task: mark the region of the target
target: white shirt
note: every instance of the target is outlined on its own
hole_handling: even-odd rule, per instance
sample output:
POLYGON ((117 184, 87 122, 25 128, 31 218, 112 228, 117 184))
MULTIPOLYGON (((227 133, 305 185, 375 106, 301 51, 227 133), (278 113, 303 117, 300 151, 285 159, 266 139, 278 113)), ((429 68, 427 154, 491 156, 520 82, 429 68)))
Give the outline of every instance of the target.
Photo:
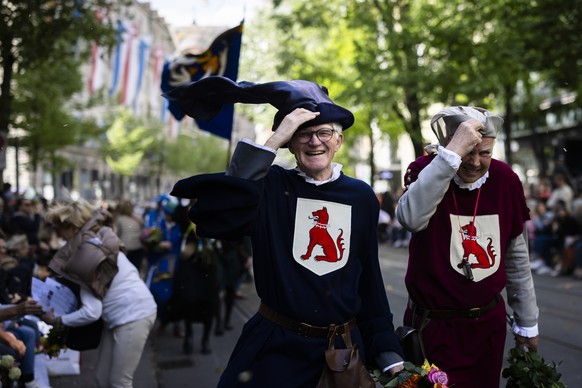
POLYGON ((117 265, 119 270, 112 282, 102 301, 97 298, 86 286, 81 286, 80 297, 82 304, 81 308, 69 314, 63 315, 61 318, 64 325, 74 327, 86 325, 102 317, 107 328, 111 329, 124 324, 145 318, 157 312, 157 306, 151 293, 141 278, 136 268, 127 258, 121 250, 118 255, 117 265))

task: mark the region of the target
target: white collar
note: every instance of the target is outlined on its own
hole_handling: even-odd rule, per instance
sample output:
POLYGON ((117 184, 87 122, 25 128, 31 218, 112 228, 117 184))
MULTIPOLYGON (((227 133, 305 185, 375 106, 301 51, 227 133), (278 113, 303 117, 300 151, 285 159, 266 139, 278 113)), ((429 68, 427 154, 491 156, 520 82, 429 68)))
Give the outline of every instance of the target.
POLYGON ((489 175, 489 171, 487 171, 483 176, 476 181, 472 183, 466 183, 457 175, 454 176, 453 179, 457 185, 461 188, 470 190, 471 191, 479 188, 484 184, 487 179, 489 175))
POLYGON ((309 183, 313 184, 317 186, 330 182, 334 181, 339 178, 341 172, 343 167, 341 164, 337 163, 332 163, 332 175, 330 179, 322 181, 316 180, 308 176, 302 171, 297 166, 295 169, 298 173, 298 175, 304 178, 307 183, 309 183))

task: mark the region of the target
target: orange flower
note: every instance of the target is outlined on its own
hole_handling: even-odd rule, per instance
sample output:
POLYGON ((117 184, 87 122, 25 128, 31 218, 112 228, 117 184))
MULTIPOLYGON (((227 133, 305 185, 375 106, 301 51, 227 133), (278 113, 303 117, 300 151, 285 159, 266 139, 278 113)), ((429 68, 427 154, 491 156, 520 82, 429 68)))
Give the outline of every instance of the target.
POLYGON ((416 388, 418 384, 418 382, 422 377, 423 376, 416 374, 418 375, 413 375, 409 378, 403 383, 398 386, 400 388, 416 388))

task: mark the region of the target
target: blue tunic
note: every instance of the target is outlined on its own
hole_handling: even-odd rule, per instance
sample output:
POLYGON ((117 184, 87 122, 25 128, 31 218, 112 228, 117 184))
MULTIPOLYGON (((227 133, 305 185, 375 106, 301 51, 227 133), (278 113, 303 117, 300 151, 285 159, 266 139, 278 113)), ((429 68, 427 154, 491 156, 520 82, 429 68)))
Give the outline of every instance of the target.
MULTIPOLYGON (((197 226, 197 232, 204 237, 233 238, 248 234, 252 237, 254 274, 257 292, 263 303, 280 313, 295 320, 318 326, 343 323, 356 316, 357 328, 352 331, 352 340, 358 345, 362 359, 373 360, 380 352, 393 351, 401 354, 399 343, 394 333, 392 317, 379 266, 376 229, 379 211, 379 203, 371 187, 365 183, 342 174, 337 180, 317 186, 306 182, 295 170, 287 170, 273 165, 265 178, 253 181, 217 174, 201 175, 178 182, 172 194, 179 196, 184 190, 199 199, 190 211, 190 216, 197 226)), ((315 387, 324 364, 324 353, 328 346, 328 340, 324 338, 308 338, 287 330, 256 314, 245 326, 219 385, 224 387, 243 386, 263 387, 276 385, 282 387, 315 387)), ((338 337, 337 347, 343 347, 342 340, 338 337)))

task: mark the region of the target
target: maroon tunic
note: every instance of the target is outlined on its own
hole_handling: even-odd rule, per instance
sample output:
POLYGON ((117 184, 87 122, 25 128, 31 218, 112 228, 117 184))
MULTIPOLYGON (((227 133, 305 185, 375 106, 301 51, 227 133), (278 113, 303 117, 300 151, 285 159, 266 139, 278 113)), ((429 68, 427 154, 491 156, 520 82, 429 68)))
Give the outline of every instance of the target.
MULTIPOLYGON (((480 189, 473 190, 461 189, 453 181, 425 230, 413 234, 409 248, 409 261, 405 282, 411 300, 425 308, 439 310, 463 310, 488 305, 506 285, 505 254, 509 241, 522 233, 525 220, 529 220, 529 214, 520 180, 507 164, 493 159, 489 169, 489 176, 480 189), (460 264, 464 258, 471 264, 474 280, 468 280, 460 264)), ((505 306, 501 303, 479 319, 459 318, 444 320, 432 320, 423 331, 423 339, 428 360, 447 372, 455 386, 488 387, 498 386, 506 333, 505 306), (491 375, 491 379, 482 377, 491 375)), ((412 163, 405 178, 407 182, 415 182, 420 171, 434 158, 426 155, 412 163)), ((411 324, 411 311, 405 313, 405 324, 411 324)))

